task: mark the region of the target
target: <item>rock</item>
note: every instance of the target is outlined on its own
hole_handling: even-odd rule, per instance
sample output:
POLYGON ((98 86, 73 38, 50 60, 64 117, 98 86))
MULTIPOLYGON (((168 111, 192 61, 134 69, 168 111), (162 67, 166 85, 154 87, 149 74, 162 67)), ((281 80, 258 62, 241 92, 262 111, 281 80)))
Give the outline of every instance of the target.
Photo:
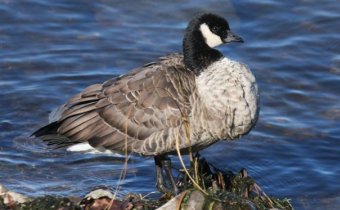
POLYGON ((30 200, 29 199, 27 196, 11 191, 10 191, 4 187, 4 186, 0 184, 0 196, 3 200, 3 204, 7 206, 14 207, 18 204, 24 203, 30 200))
POLYGON ((98 199, 104 197, 111 198, 109 199, 114 199, 115 196, 108 190, 102 189, 98 189, 93 191, 92 191, 85 196, 85 198, 90 199, 98 199))
POLYGON ((0 184, 0 195, 1 197, 8 191, 4 186, 0 184))
POLYGON ((185 192, 183 192, 181 193, 170 200, 160 207, 156 209, 158 210, 172 210, 176 209, 176 205, 180 202, 181 198, 185 192))
POLYGON ((184 208, 188 210, 203 210, 207 198, 206 197, 203 193, 197 190, 191 191, 188 190, 181 193, 157 209, 158 210, 169 210, 178 209, 184 208))
POLYGON ((187 203, 187 209, 190 210, 194 210, 203 209, 205 201, 205 195, 201 192, 197 190, 195 191, 193 191, 190 196, 187 203))
POLYGON ((11 191, 7 191, 4 195, 3 200, 4 198, 4 203, 7 205, 13 203, 24 203, 30 200, 29 199, 27 196, 11 191))
POLYGON ((93 191, 92 191, 86 195, 84 199, 80 202, 80 207, 81 205, 84 209, 95 210, 99 210, 103 209, 112 210, 127 210, 130 208, 124 208, 124 204, 122 201, 116 200, 115 199, 115 195, 110 191, 106 189, 97 189, 93 191))
POLYGON ((172 199, 156 210, 172 210, 176 209, 197 210, 202 210, 206 209, 217 210, 232 209, 253 210, 257 209, 256 205, 252 202, 247 200, 236 200, 238 199, 233 200, 225 201, 214 199, 210 196, 207 196, 201 192, 197 190, 187 191, 183 192, 172 199))

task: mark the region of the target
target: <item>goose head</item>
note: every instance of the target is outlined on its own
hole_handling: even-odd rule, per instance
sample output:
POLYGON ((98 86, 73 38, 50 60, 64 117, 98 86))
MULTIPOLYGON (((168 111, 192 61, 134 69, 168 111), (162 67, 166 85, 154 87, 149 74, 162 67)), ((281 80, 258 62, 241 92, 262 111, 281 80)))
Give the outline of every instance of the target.
POLYGON ((191 70, 196 74, 198 74, 206 68, 207 66, 223 57, 223 56, 219 51, 214 48, 222 44, 234 42, 243 42, 243 39, 239 36, 232 32, 226 19, 218 15, 210 13, 205 13, 197 16, 192 19, 189 23, 185 31, 183 42, 183 46, 184 62, 187 68, 191 70))

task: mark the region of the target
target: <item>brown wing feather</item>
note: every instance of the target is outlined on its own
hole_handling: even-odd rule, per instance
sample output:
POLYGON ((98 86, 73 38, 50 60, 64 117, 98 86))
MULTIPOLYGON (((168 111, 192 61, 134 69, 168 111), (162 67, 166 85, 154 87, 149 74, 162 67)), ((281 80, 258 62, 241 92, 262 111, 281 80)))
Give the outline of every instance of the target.
POLYGON ((152 133, 179 126, 181 122, 181 115, 190 113, 190 108, 189 96, 192 90, 193 84, 180 84, 185 80, 192 81, 192 73, 183 68, 182 56, 178 55, 172 55, 165 58, 161 58, 159 62, 150 64, 144 67, 135 70, 124 76, 112 79, 102 84, 96 84, 88 87, 81 93, 70 99, 62 108, 63 111, 59 120, 59 125, 57 133, 67 137, 69 140, 66 144, 89 141, 92 146, 102 146, 106 148, 120 151, 125 148, 125 141, 127 141, 129 148, 132 143, 138 141, 142 141, 149 137, 152 133))

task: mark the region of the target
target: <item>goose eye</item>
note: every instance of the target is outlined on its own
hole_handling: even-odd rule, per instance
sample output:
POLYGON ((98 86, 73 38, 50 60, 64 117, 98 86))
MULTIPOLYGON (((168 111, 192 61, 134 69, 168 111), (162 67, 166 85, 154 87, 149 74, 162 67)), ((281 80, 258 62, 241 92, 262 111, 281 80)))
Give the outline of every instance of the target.
POLYGON ((213 26, 212 28, 212 32, 215 33, 217 33, 219 29, 217 26, 213 26))

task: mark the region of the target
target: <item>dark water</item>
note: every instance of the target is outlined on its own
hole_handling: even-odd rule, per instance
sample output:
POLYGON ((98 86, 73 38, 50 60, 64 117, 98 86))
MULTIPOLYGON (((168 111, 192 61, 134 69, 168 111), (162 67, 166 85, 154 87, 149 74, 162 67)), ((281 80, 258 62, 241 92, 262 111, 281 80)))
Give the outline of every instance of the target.
MULTIPOLYGON (((49 111, 89 85, 106 80, 168 53, 180 51, 183 32, 187 22, 195 13, 202 11, 216 12, 228 18, 232 29, 246 40, 245 44, 219 47, 225 55, 248 64, 257 77, 261 93, 261 108, 260 119, 256 128, 241 140, 233 142, 221 142, 205 150, 202 155, 219 167, 235 170, 246 167, 267 193, 275 196, 291 198, 296 209, 337 209, 340 205, 340 44, 340 4, 336 1, 319 1, 315 0, 285 1, 264 0, 258 1, 176 1, 126 1, 120 2, 102 0, 97 2, 71 1, 35 1, 0 1, 0 183, 13 190, 33 196, 46 194, 69 195, 82 195, 97 185, 115 186, 125 159, 118 156, 69 153, 63 150, 56 151, 50 150, 40 141, 28 138, 31 132, 47 122, 49 111)), ((123 194, 129 191, 144 193, 154 191, 153 158, 132 157, 127 178, 123 183, 123 194)))

